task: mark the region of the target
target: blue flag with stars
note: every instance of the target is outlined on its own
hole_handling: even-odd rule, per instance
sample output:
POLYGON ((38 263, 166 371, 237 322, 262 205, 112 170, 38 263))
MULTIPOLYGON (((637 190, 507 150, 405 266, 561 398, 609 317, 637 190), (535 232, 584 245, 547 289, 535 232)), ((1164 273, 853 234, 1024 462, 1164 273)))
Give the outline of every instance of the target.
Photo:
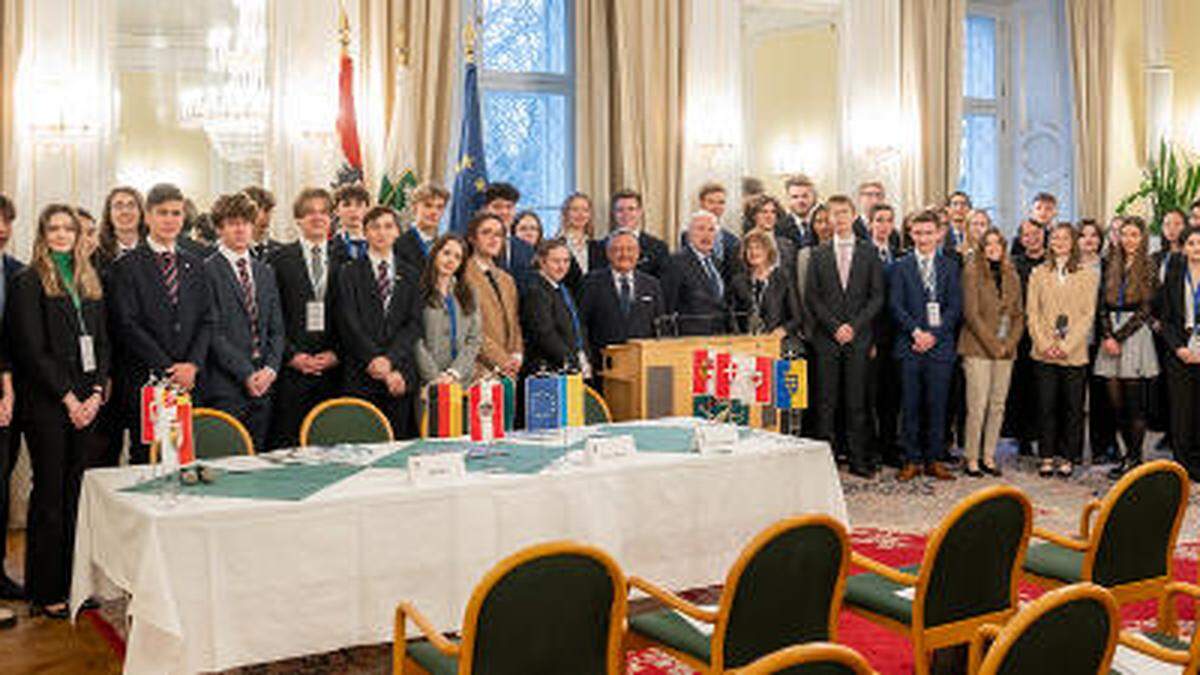
POLYGON ((463 114, 459 146, 459 154, 455 167, 456 177, 453 190, 451 209, 450 231, 465 237, 469 220, 483 205, 484 193, 488 182, 484 147, 476 65, 472 60, 466 64, 463 104, 463 114))

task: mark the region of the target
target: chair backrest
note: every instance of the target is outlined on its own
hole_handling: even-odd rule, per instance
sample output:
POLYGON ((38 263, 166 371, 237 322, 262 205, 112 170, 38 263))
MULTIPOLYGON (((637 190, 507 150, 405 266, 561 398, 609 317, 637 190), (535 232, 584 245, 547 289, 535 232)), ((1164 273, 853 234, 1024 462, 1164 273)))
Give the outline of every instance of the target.
POLYGON ((1116 603, 1111 594, 1097 585, 1086 583, 1073 585, 1048 592, 1024 608, 1002 629, 981 663, 978 675, 1022 675, 1030 673, 1051 673, 1055 675, 1095 675, 1108 673, 1115 648, 1120 621, 1116 603))
POLYGON ((620 650, 626 606, 625 577, 615 562, 600 549, 570 542, 552 542, 527 548, 498 563, 477 586, 466 608, 459 674, 484 673, 490 675, 617 674, 625 664, 620 650))
POLYGON ((789 646, 809 642, 834 641, 850 554, 844 526, 825 515, 808 515, 781 520, 756 536, 743 550, 728 573, 718 610, 718 620, 714 628, 712 648, 713 671, 745 666, 766 655, 789 646))
POLYGON ((362 443, 385 442, 393 440, 393 431, 387 417, 375 406, 366 400, 350 397, 343 397, 324 401, 313 408, 304 419, 300 431, 300 442, 302 446, 316 445, 325 446, 347 443, 362 443))
POLYGON ((792 646, 769 654, 742 669, 730 671, 730 675, 873 675, 875 671, 859 653, 847 646, 824 642, 792 646))
POLYGON ((1032 526, 1032 507, 1024 493, 1012 486, 996 486, 980 490, 961 500, 941 522, 929 539, 919 571, 913 610, 913 624, 928 627, 943 625, 993 612, 1015 609, 1018 596, 1019 567, 1024 559, 1032 526))
POLYGON ((193 448, 197 459, 214 459, 242 454, 252 455, 256 452, 251 437, 241 422, 224 411, 207 408, 198 408, 193 411, 192 420, 193 448))
POLYGON ((1140 580, 1168 575, 1171 571, 1173 551, 1188 499, 1189 481, 1186 471, 1175 462, 1160 460, 1145 464, 1128 473, 1109 490, 1101 505, 1093 531, 1094 544, 1085 559, 1083 569, 1084 578, 1106 587, 1111 587, 1140 580))
POLYGON ((612 416, 606 402, 601 394, 591 387, 585 385, 584 392, 584 423, 587 425, 592 425, 612 422, 612 416))

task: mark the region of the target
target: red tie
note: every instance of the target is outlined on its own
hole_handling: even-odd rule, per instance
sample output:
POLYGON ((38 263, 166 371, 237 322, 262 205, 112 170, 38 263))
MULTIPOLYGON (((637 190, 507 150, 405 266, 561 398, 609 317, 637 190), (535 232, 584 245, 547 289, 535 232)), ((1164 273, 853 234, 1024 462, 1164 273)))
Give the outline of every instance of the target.
POLYGON ((243 297, 243 304, 250 321, 250 329, 252 341, 252 356, 255 360, 260 357, 258 315, 258 309, 252 280, 249 273, 248 260, 244 257, 237 260, 238 275, 243 297))

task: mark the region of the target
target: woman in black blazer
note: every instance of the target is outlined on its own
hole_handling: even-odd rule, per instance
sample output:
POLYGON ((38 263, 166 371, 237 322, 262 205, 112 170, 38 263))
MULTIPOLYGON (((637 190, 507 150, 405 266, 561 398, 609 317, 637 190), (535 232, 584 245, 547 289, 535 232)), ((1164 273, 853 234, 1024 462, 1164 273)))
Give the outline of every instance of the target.
POLYGON ((568 287, 578 301, 584 279, 591 270, 604 267, 608 264, 604 241, 594 240, 593 211, 592 201, 589 196, 580 191, 567 196, 561 207, 559 236, 564 240, 570 253, 570 266, 565 279, 568 287))
POLYGON ((742 263, 730 281, 730 295, 736 324, 741 332, 759 334, 778 332, 780 338, 786 336, 798 336, 801 327, 802 319, 795 287, 779 264, 775 241, 769 232, 760 229, 747 232, 741 241, 742 263))
POLYGON ((85 253, 86 246, 77 216, 68 205, 51 204, 40 213, 30 265, 14 279, 9 304, 14 332, 14 356, 25 365, 18 372, 18 384, 26 403, 22 406, 33 471, 33 490, 29 507, 26 562, 27 593, 34 612, 66 619, 77 506, 82 475, 88 457, 102 450, 106 441, 96 420, 104 402, 110 363, 103 294, 99 277, 85 253))
POLYGON ((1161 320, 1161 336, 1166 344, 1168 353, 1163 360, 1171 402, 1170 409, 1174 458, 1185 466, 1192 480, 1200 480, 1200 293, 1200 228, 1191 227, 1184 233, 1182 261, 1171 266, 1160 292, 1161 320))

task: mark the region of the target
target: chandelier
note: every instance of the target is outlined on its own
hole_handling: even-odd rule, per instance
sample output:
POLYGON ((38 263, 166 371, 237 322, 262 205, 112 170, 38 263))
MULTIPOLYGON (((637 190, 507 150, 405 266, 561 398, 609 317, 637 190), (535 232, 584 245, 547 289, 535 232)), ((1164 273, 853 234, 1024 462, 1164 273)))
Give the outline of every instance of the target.
POLYGON ((179 97, 179 120, 182 126, 202 129, 218 155, 227 162, 238 164, 261 161, 264 147, 270 106, 270 96, 267 84, 267 23, 266 0, 233 0, 236 17, 235 28, 221 26, 210 29, 207 36, 206 84, 182 91, 179 97))

